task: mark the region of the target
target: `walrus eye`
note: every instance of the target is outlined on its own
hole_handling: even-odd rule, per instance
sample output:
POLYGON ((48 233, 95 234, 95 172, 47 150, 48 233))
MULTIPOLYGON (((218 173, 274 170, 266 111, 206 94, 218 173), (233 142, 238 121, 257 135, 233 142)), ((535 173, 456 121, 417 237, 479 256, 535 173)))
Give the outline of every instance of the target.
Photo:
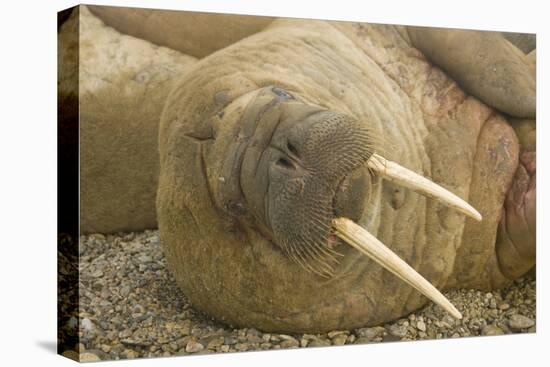
POLYGON ((298 152, 295 146, 290 143, 287 143, 287 147, 288 151, 296 157, 300 157, 299 156, 298 152))
POLYGON ((293 163, 288 160, 289 159, 284 158, 280 158, 277 162, 277 166, 278 165, 287 169, 293 169, 295 168, 293 163))
POLYGON ((284 90, 278 87, 274 87, 271 89, 273 93, 280 97, 287 99, 295 99, 291 94, 284 90))

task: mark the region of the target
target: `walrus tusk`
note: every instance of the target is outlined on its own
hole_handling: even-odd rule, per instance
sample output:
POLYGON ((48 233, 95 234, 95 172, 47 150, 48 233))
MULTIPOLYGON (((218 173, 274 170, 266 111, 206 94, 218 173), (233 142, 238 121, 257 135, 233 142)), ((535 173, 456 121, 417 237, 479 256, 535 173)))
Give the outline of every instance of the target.
POLYGON ((462 213, 478 221, 482 220, 481 214, 469 204, 454 194, 424 177, 410 170, 409 170, 394 162, 387 160, 378 154, 374 153, 367 163, 368 167, 382 177, 387 180, 408 188, 423 195, 437 199, 446 205, 457 210, 462 213))
POLYGON ((404 261, 381 242, 367 231, 352 221, 346 218, 341 217, 333 220, 332 225, 335 230, 335 234, 347 243, 361 252, 368 256, 376 262, 440 306, 457 319, 461 319, 462 315, 446 297, 442 294, 429 282, 404 261))

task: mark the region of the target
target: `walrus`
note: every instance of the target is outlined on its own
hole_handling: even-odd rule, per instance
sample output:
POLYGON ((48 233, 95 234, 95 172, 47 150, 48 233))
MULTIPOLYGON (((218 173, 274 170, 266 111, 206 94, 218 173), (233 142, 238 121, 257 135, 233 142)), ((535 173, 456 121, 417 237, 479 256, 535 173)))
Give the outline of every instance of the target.
MULTIPOLYGON (((157 142, 159 121, 164 101, 175 78, 183 73, 196 62, 195 58, 165 47, 159 47, 147 41, 120 33, 104 24, 102 20, 93 15, 86 6, 79 6, 63 24, 58 38, 59 46, 58 62, 60 67, 58 84, 60 131, 65 132, 77 129, 75 136, 79 137, 80 165, 76 175, 80 177, 79 197, 80 229, 82 233, 110 233, 118 231, 133 231, 157 227, 155 202, 159 165, 157 142), (70 106, 76 106, 72 112, 70 106)), ((60 181, 64 183, 71 181, 68 177, 60 181)))
MULTIPOLYGON (((159 139, 160 159, 157 217, 167 261, 181 288, 197 308, 231 325, 281 332, 318 332, 379 324, 401 317, 425 304, 428 296, 458 318, 460 313, 431 288, 474 287, 484 289, 503 286, 534 266, 534 176, 532 167, 518 173, 518 166, 532 165, 533 157, 520 157, 520 147, 514 131, 502 115, 463 92, 458 85, 430 63, 412 43, 418 32, 409 32, 404 27, 294 20, 275 20, 266 29, 200 60, 180 81, 168 97, 161 118, 159 139), (421 176, 430 178, 437 186, 426 185, 421 176), (459 203, 451 192, 472 204, 459 203), (410 267, 394 258, 402 258, 410 267)), ((529 118, 534 115, 530 88, 515 102, 518 115, 529 118)), ((529 88, 533 80, 517 78, 529 88)))
POLYGON ((157 218, 169 268, 195 307, 228 324, 281 332, 316 332, 379 324, 410 313, 431 299, 456 317, 461 315, 437 290, 464 287, 487 289, 504 286, 533 267, 535 260, 535 152, 520 142, 533 140, 533 121, 535 115, 533 70, 524 55, 499 35, 367 24, 277 19, 258 32, 215 51, 187 68, 163 103, 159 132, 160 171, 157 197, 157 218), (438 59, 436 50, 444 45, 452 50, 470 37, 468 47, 456 57, 438 59), (480 54, 493 40, 502 46, 480 54), (453 79, 431 63, 436 61, 453 79))

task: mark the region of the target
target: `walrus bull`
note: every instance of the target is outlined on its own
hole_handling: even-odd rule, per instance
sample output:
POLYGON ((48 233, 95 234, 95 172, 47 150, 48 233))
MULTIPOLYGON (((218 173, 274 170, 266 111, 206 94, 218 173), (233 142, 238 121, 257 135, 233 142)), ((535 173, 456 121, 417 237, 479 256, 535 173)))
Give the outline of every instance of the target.
MULTIPOLYGON (((160 126, 160 173, 156 212, 169 267, 193 304, 218 319, 238 326, 253 326, 267 331, 314 332, 379 324, 411 312, 426 303, 426 298, 413 288, 419 289, 458 317, 459 313, 419 278, 418 273, 439 289, 459 286, 486 288, 502 286, 534 265, 534 185, 521 185, 521 192, 511 193, 521 151, 514 131, 500 115, 466 94, 451 80, 427 62, 413 45, 405 28, 310 21, 277 20, 265 30, 198 61, 167 98, 160 126), (433 194, 443 187, 468 200, 479 213, 448 193, 433 194), (395 261, 387 262, 389 248, 419 273, 395 261), (439 184, 428 188, 411 171, 417 172, 439 184), (347 241, 373 255, 374 261, 347 245, 347 241), (520 197, 520 211, 505 204, 520 197), (475 218, 468 220, 456 207, 475 218), (405 174, 388 174, 388 168, 405 174)), ((528 106, 524 117, 534 117, 528 106)))
MULTIPOLYGON (((266 331, 315 332, 379 324, 399 317, 424 305, 429 297, 458 318, 461 314, 436 290, 460 287, 492 288, 502 286, 531 269, 535 262, 535 152, 521 147, 515 131, 503 115, 470 96, 425 57, 443 44, 457 45, 468 39, 461 33, 392 26, 279 19, 260 32, 217 51, 190 66, 165 101, 159 129, 160 171, 157 199, 157 218, 169 268, 193 304, 213 317, 237 326, 253 326, 266 331)), ((534 81, 527 59, 497 35, 471 39, 470 49, 459 59, 437 60, 463 87, 497 109, 521 119, 535 118, 534 81), (495 58, 471 60, 493 42, 497 43, 495 58)))

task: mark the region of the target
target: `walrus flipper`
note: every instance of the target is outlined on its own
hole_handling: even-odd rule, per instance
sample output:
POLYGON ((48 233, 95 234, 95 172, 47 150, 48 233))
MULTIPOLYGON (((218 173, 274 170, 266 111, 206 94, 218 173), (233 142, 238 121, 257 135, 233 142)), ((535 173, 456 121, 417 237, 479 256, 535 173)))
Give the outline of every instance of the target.
POLYGON ((532 65, 523 52, 508 41, 499 32, 484 32, 465 30, 421 27, 407 27, 413 45, 424 53, 430 60, 448 73, 469 93, 480 99, 485 103, 511 116, 522 118, 535 118, 536 110, 536 82, 532 65))

